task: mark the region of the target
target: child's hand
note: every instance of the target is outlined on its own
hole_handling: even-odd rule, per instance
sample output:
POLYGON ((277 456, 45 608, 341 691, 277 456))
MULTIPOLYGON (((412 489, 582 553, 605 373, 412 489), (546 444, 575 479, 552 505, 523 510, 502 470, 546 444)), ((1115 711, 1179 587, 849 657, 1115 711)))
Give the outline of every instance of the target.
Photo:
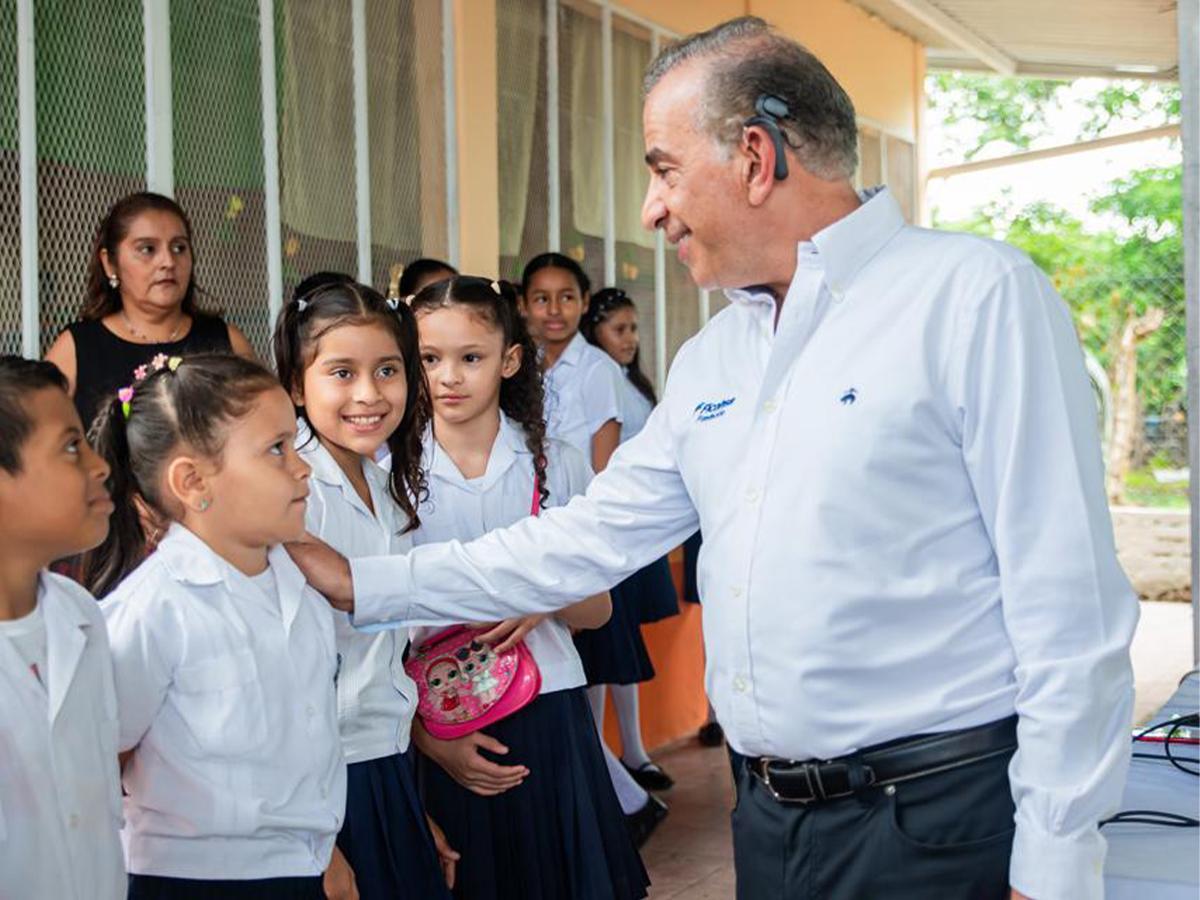
POLYGON ((431 817, 427 815, 426 819, 432 835, 434 843, 448 888, 452 890, 455 884, 456 863, 462 856, 450 847, 443 831, 431 817))
POLYGON ((508 754, 508 748, 496 740, 481 732, 476 732, 454 740, 440 740, 430 735, 418 721, 413 726, 413 737, 419 749, 436 763, 461 786, 481 796, 495 796, 520 785, 530 771, 524 766, 502 766, 484 757, 479 751, 483 750, 499 755, 508 754))
POLYGON ((536 614, 524 617, 508 619, 495 624, 490 630, 478 636, 476 640, 493 646, 496 653, 501 654, 511 649, 548 617, 542 614, 536 614))
POLYGON ((323 887, 327 900, 359 900, 359 893, 357 889, 353 871, 343 855, 335 845, 330 863, 324 874, 323 887))

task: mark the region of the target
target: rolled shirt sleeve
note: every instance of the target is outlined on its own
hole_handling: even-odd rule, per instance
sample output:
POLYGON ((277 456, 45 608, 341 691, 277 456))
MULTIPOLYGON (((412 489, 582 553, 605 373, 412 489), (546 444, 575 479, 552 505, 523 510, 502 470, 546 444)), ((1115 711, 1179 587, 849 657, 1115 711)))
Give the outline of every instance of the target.
POLYGON ((1013 887, 1032 898, 1101 898, 1105 843, 1097 824, 1119 804, 1129 759, 1133 693, 1129 646, 1138 617, 1138 601, 1117 562, 1096 431, 1095 404, 1068 309, 1039 270, 1027 263, 1007 272, 959 321, 958 381, 964 459, 999 565, 1003 618, 1016 658, 1018 748, 1009 769, 1016 810, 1016 830, 1009 877, 1013 887))

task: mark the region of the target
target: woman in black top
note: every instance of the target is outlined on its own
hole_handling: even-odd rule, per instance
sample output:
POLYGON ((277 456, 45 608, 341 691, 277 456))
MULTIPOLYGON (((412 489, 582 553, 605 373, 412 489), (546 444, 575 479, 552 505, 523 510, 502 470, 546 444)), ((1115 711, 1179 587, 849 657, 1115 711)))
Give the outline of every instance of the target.
POLYGON ((134 380, 134 370, 159 355, 180 356, 203 352, 233 352, 250 358, 255 355, 244 335, 234 326, 196 308, 191 224, 181 207, 167 196, 146 192, 127 195, 111 207, 99 226, 89 258, 87 292, 79 319, 60 334, 45 356, 67 376, 75 403, 86 428, 105 399, 134 380))

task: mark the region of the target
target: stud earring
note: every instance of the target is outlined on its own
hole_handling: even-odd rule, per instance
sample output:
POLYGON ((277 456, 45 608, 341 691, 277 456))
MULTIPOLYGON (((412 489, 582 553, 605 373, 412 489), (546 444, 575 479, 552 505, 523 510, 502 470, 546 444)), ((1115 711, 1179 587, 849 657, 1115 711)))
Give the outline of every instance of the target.
POLYGON ((114 274, 109 276, 108 282, 111 288, 115 290, 119 287, 119 280, 118 276, 114 274))
POLYGON ((202 498, 199 504, 198 511, 202 513, 206 511, 211 506, 211 502, 209 498, 202 498))

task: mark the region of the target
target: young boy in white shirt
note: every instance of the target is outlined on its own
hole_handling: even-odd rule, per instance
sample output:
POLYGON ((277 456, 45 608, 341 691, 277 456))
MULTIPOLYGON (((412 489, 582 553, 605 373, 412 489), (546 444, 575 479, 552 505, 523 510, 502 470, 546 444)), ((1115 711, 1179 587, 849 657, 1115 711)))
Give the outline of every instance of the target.
POLYGON ((58 900, 113 900, 125 896, 126 882, 119 836, 121 809, 117 756, 117 712, 105 621, 91 595, 71 580, 45 570, 53 560, 90 550, 104 539, 113 507, 105 484, 110 469, 90 448, 61 372, 51 364, 0 355, 0 898, 54 898, 58 900))

